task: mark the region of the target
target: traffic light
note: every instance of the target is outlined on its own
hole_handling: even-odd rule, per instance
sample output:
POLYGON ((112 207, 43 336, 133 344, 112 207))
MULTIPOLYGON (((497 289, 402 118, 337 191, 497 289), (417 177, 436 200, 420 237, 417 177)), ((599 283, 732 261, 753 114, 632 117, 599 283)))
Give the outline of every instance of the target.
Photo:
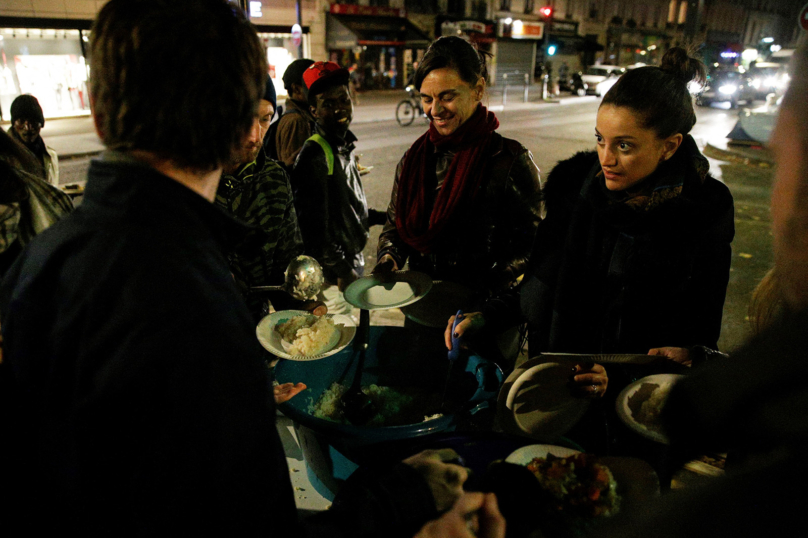
POLYGON ((551 6, 546 6, 539 9, 540 13, 545 17, 543 18, 549 19, 552 17, 553 9, 551 6))

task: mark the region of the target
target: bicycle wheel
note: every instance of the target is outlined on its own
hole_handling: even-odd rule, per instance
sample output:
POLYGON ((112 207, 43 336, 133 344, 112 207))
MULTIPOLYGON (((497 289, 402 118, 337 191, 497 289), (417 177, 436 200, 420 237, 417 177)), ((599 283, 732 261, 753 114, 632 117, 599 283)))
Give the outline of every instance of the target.
POLYGON ((407 126, 413 123, 415 117, 416 111, 411 101, 407 100, 403 100, 397 105, 396 114, 396 119, 400 126, 407 126))

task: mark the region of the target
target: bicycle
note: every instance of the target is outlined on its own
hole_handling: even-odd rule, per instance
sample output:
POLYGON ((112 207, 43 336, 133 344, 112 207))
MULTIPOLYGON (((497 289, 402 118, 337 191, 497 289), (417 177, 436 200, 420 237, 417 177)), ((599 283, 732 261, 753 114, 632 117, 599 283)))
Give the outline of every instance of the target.
POLYGON ((408 98, 404 99, 397 105, 396 112, 396 119, 400 126, 407 126, 413 123, 416 116, 424 117, 424 113, 419 96, 414 87, 411 85, 406 88, 408 94, 408 98))

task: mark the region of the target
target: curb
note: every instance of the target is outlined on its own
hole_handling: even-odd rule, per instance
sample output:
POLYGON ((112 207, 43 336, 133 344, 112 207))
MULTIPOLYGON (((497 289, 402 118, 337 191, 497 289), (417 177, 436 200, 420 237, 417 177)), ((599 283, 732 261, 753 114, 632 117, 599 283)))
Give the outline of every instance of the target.
POLYGON ((743 153, 725 149, 718 148, 707 142, 702 152, 707 156, 721 160, 741 164, 756 166, 764 168, 772 167, 774 164, 774 160, 768 150, 753 150, 761 152, 760 156, 750 156, 743 153))

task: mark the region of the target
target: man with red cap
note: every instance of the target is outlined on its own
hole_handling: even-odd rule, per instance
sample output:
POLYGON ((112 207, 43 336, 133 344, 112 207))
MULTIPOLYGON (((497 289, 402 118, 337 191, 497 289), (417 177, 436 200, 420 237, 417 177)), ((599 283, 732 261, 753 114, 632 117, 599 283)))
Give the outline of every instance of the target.
POLYGON ((362 275, 364 270, 364 258, 362 252, 367 242, 369 225, 383 222, 384 214, 379 211, 369 211, 354 153, 356 138, 349 128, 352 118, 353 108, 348 85, 350 72, 333 62, 315 62, 302 75, 308 91, 308 105, 316 122, 314 134, 307 140, 297 158, 292 176, 295 204, 298 214, 306 252, 317 259, 323 267, 327 281, 338 287, 325 290, 325 298, 330 312, 351 312, 340 296, 347 286, 362 275))

